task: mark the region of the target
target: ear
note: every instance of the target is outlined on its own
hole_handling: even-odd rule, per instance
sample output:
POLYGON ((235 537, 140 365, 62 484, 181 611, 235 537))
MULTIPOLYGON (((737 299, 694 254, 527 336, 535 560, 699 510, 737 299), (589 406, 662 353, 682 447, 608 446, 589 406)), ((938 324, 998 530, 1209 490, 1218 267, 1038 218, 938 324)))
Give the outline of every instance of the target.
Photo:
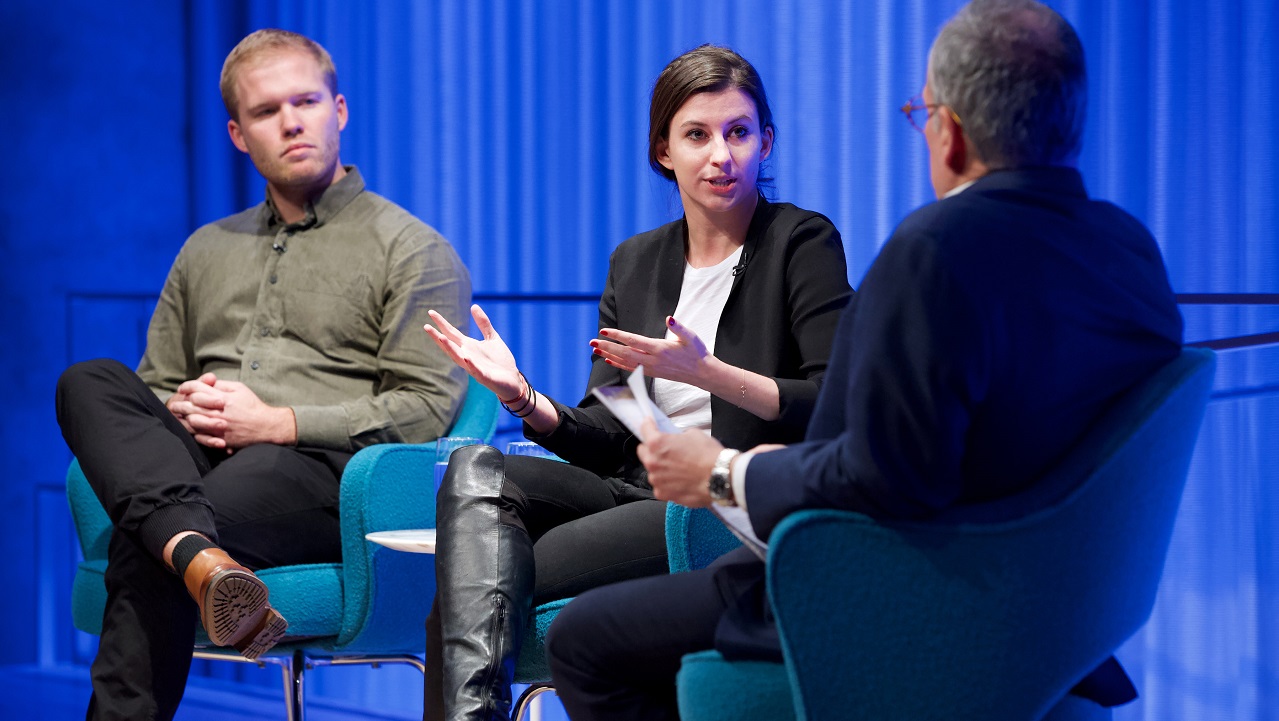
POLYGON ((761 143, 760 160, 761 162, 769 157, 773 146, 774 132, 772 127, 766 127, 761 134, 762 145, 761 143))
POLYGON ((344 95, 338 94, 335 98, 336 111, 339 131, 344 129, 348 120, 348 111, 346 101, 344 95))
POLYGON ((967 141, 962 128, 954 119, 949 112, 942 112, 935 113, 940 127, 942 158, 943 162, 948 169, 957 175, 961 175, 966 171, 968 163, 968 154, 967 141))
POLYGON ((673 163, 669 156, 669 140, 663 139, 659 141, 656 156, 659 163, 666 168, 673 171, 673 163))
POLYGON ((233 145, 239 150, 247 154, 249 151, 243 137, 241 129, 237 121, 233 119, 228 120, 227 128, 233 145))

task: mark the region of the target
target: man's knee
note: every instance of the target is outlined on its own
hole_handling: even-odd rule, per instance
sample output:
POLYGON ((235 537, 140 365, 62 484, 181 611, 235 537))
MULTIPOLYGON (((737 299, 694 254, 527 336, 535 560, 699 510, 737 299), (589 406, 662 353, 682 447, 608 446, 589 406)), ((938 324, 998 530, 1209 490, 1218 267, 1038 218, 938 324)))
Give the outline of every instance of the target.
POLYGON ((105 387, 116 387, 137 377, 133 370, 113 359, 101 358, 76 363, 65 370, 59 378, 56 388, 56 409, 60 422, 69 403, 95 393, 95 389, 105 387))
POLYGON ((117 360, 106 358, 100 358, 76 363, 69 367, 61 374, 57 386, 57 392, 60 399, 67 394, 74 394, 85 387, 105 382, 118 382, 121 377, 128 376, 137 376, 132 370, 117 360))
POLYGON ((557 663, 572 665, 580 664, 588 652, 592 655, 605 651, 606 641, 611 635, 603 632, 609 624, 611 605, 606 599, 610 589, 605 587, 587 592, 575 598, 560 611, 548 630, 545 642, 545 648, 548 661, 553 665, 557 663))

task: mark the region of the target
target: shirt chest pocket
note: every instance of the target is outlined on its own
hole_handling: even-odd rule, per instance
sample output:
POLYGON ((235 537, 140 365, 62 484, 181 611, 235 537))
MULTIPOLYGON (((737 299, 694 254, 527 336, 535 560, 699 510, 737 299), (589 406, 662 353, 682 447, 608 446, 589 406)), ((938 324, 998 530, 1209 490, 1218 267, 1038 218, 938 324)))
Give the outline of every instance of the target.
POLYGON ((297 289, 284 298, 284 332, 303 344, 325 356, 344 355, 354 350, 360 354, 376 353, 379 342, 380 305, 376 303, 370 279, 367 275, 359 274, 343 278, 331 277, 308 278, 305 287, 297 289))

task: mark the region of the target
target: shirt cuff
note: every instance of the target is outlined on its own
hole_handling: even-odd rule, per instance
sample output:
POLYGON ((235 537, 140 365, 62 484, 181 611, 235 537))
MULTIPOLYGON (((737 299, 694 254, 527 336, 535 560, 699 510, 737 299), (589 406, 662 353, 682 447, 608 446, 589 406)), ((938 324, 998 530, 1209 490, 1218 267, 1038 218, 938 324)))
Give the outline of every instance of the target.
POLYGON ((734 458, 730 466, 730 478, 734 499, 738 507, 746 512, 746 495, 745 491, 747 468, 751 460, 756 454, 750 451, 741 453, 734 458))
POLYGON ((348 451, 351 446, 351 438, 348 428, 346 410, 340 406, 293 406, 297 437, 297 446, 302 447, 323 448, 348 451))

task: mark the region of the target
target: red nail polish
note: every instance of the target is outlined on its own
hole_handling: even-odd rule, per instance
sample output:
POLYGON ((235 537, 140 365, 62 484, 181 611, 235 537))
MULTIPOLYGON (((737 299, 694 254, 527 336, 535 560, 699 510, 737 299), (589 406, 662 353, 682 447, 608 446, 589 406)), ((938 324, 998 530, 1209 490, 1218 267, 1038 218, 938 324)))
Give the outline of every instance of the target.
POLYGON ((668 316, 668 320, 667 321, 669 326, 673 327, 675 325, 675 321, 673 317, 668 316))
POLYGON ((608 331, 604 330, 601 330, 600 333, 601 336, 606 336, 608 335, 608 331))

